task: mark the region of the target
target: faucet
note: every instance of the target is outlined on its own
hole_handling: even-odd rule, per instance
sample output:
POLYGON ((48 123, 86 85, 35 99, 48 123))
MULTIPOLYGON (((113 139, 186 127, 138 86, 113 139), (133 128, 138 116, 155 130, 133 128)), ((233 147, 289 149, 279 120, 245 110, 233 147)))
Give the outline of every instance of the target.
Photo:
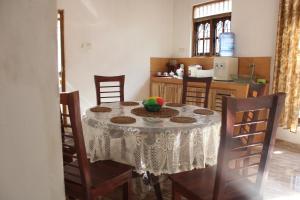
POLYGON ((254 74, 256 65, 253 63, 248 65, 250 66, 249 67, 251 71, 250 75, 250 79, 253 80, 255 75, 254 74))

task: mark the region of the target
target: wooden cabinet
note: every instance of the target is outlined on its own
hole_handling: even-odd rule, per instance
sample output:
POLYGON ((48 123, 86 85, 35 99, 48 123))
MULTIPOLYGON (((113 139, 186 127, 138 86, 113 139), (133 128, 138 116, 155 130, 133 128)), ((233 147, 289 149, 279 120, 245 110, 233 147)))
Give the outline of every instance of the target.
POLYGON ((150 96, 159 96, 165 99, 165 83, 156 82, 152 82, 150 87, 151 89, 150 88, 151 92, 150 90, 150 96))
POLYGON ((151 96, 159 96, 165 99, 166 102, 179 103, 181 102, 182 89, 182 85, 177 84, 167 83, 153 82, 151 86, 151 96))
MULTIPOLYGON (((217 82, 213 81, 211 87, 209 98, 209 103, 208 107, 213 110, 221 111, 222 107, 222 96, 230 96, 240 98, 247 98, 248 88, 249 88, 248 84, 244 84, 229 82, 217 82)), ((178 79, 161 78, 153 77, 151 79, 151 90, 150 92, 151 96, 159 96, 164 98, 168 102, 181 103, 182 93, 182 80, 178 79)))

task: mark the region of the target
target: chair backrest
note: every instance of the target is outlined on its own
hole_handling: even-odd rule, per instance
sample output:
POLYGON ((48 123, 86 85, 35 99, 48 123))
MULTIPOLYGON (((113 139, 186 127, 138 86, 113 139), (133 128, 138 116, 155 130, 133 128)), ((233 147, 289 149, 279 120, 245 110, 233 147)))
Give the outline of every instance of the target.
POLYGON ((206 108, 208 107, 208 102, 209 92, 212 80, 212 77, 202 77, 204 78, 192 77, 184 76, 183 79, 183 86, 182 103, 184 104, 188 103, 189 104, 193 104, 202 106, 206 108), (204 83, 205 85, 205 87, 204 88, 194 83, 204 83))
MULTIPOLYGON (((275 141, 275 136, 280 115, 284 103, 285 97, 285 93, 281 93, 272 95, 245 99, 237 99, 229 97, 223 97, 223 103, 221 137, 218 158, 217 171, 214 192, 214 200, 224 199, 224 195, 230 191, 233 197, 237 196, 239 199, 243 199, 243 195, 247 195, 245 191, 252 191, 253 198, 256 195, 261 195, 261 186, 267 175, 268 164, 275 141), (254 110, 265 110, 269 113, 265 119, 237 122, 237 114, 254 110), (253 124, 265 124, 264 130, 259 130, 249 131, 243 135, 235 134, 235 129, 244 125, 251 125, 253 124), (241 137, 251 137, 255 135, 263 135, 264 137, 263 141, 237 146, 234 145, 236 140, 237 140, 241 137), (251 159, 246 165, 245 163, 241 166, 233 165, 236 160, 242 161, 246 159, 251 159), (236 153, 242 149, 247 150, 245 153, 236 153)), ((247 200, 252 197, 247 196, 247 200)))
POLYGON ((79 91, 74 91, 76 92, 64 93, 60 93, 61 122, 62 138, 62 144, 64 163, 64 167, 72 167, 74 173, 70 173, 64 175, 72 178, 70 180, 78 180, 86 188, 90 188, 91 184, 91 178, 88 158, 87 157, 84 140, 82 129, 80 108, 79 97, 79 91), (75 151, 74 153, 70 153, 69 149, 74 149, 75 151), (70 162, 70 157, 73 161, 75 162, 70 162), (74 172, 79 172, 78 174, 74 172))
POLYGON ((94 78, 96 90, 97 105, 100 105, 101 103, 110 102, 116 102, 121 101, 119 102, 124 102, 124 89, 125 75, 117 76, 99 76, 95 75, 94 78))

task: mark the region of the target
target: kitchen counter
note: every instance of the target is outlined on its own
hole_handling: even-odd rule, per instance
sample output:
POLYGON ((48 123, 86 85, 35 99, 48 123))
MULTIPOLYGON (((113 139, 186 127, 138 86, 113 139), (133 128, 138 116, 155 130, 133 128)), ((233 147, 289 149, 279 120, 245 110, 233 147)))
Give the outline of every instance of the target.
MULTIPOLYGON (((240 83, 229 81, 212 81, 211 88, 212 89, 229 90, 233 91, 237 91, 235 95, 235 97, 240 98, 246 98, 248 93, 249 85, 250 84, 244 83, 240 83)), ((156 77, 152 76, 151 79, 151 83, 158 83, 173 84, 182 85, 183 79, 164 77, 156 77)), ((197 85, 203 85, 205 84, 198 83, 194 83, 197 85)))
MULTIPOLYGON (((222 96, 229 96, 239 98, 246 98, 248 93, 249 88, 249 84, 243 83, 232 82, 220 81, 212 81, 211 87, 209 95, 209 103, 208 107, 213 110, 221 111, 222 107, 222 96)), ((151 96, 159 96, 163 98, 168 102, 181 103, 182 95, 182 88, 183 80, 175 78, 157 77, 152 76, 150 82, 151 82, 150 87, 150 92, 151 96)), ((204 89, 206 84, 202 83, 191 83, 188 85, 200 87, 204 89)))

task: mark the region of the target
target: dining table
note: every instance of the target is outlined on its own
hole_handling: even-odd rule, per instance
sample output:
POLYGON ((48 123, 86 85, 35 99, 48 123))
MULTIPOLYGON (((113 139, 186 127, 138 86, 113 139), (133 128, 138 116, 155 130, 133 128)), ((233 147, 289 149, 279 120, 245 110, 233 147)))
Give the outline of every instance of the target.
POLYGON ((217 162, 217 157, 220 138, 221 116, 219 112, 213 111, 194 105, 188 105, 167 103, 163 107, 166 115, 162 114, 149 112, 143 108, 142 101, 135 101, 133 102, 127 102, 104 103, 98 106, 90 108, 86 110, 82 120, 83 130, 87 154, 91 162, 95 162, 101 160, 111 160, 133 166, 134 170, 137 174, 150 174, 155 177, 165 174, 172 174, 190 170, 203 168, 208 165, 215 165, 217 162))

